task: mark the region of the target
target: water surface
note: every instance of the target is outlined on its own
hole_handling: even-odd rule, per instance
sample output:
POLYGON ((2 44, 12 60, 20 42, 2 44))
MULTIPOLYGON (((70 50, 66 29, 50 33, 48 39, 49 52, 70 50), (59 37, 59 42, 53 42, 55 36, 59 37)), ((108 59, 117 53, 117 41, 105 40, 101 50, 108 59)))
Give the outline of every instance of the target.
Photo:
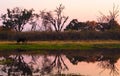
POLYGON ((56 51, 50 51, 42 53, 26 52, 19 50, 17 50, 13 52, 15 53, 1 53, 0 56, 0 75, 7 76, 21 76, 19 75, 28 76, 55 76, 64 75, 73 76, 71 75, 80 76, 119 76, 120 74, 120 51, 118 50, 110 50, 92 51, 56 51))

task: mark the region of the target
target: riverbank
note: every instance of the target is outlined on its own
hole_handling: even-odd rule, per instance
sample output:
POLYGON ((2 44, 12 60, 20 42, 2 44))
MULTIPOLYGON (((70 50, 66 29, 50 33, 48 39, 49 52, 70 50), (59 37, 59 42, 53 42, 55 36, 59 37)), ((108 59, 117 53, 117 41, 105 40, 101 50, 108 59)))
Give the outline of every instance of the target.
POLYGON ((29 43, 29 41, 26 43, 20 43, 18 44, 14 41, 0 41, 0 51, 6 50, 7 51, 16 49, 29 50, 33 50, 31 51, 36 50, 89 50, 104 49, 120 49, 120 41, 116 40, 89 40, 85 41, 35 41, 31 42, 31 40, 29 43))

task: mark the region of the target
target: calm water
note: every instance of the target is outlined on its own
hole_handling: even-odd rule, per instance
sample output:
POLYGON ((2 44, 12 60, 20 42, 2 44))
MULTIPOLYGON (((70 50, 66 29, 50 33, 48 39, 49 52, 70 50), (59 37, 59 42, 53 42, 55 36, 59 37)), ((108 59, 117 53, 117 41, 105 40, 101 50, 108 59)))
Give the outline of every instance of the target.
POLYGON ((77 76, 77 75, 80 76, 120 76, 120 54, 119 50, 106 50, 108 51, 103 50, 101 51, 69 51, 63 52, 65 51, 50 52, 38 53, 30 52, 32 53, 24 52, 17 51, 13 53, 1 53, 0 56, 0 76, 19 76, 23 75, 24 76, 61 76, 61 74, 69 75, 72 76, 72 75, 77 76))

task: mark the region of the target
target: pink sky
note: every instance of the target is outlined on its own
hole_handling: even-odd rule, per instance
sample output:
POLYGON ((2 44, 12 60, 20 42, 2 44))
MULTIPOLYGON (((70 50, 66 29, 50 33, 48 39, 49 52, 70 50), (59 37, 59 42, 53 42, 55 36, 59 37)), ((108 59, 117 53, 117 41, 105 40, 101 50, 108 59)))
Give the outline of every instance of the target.
MULTIPOLYGON (((6 8, 12 8, 17 6, 18 7, 29 8, 27 9, 32 8, 34 8, 37 12, 44 9, 49 10, 47 11, 55 9, 56 7, 57 6, 62 3, 65 7, 64 14, 68 16, 69 16, 70 19, 76 18, 80 21, 95 20, 96 20, 97 16, 101 15, 99 14, 99 10, 100 11, 104 13, 104 14, 108 14, 110 9, 111 10, 112 10, 113 4, 113 3, 117 5, 120 4, 120 0, 0 0, 0 13, 3 12, 7 11, 6 10, 6 8)), ((118 21, 120 22, 120 17, 118 17, 118 21)))

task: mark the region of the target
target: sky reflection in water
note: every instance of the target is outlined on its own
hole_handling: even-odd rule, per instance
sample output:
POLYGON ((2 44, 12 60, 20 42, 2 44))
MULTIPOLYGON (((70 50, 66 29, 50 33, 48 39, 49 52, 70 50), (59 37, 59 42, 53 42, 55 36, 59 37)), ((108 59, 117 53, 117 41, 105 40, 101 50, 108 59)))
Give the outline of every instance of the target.
POLYGON ((69 54, 63 53, 45 54, 22 54, 22 53, 7 55, 1 55, 0 58, 0 75, 21 75, 19 74, 26 75, 44 75, 69 74, 81 75, 90 76, 119 76, 120 70, 119 72, 120 66, 120 58, 119 60, 120 55, 118 51, 114 51, 112 52, 98 52, 94 55, 92 55, 89 53, 86 54, 85 52, 79 52, 79 54, 69 54), (117 52, 117 56, 116 54, 117 52), (114 55, 111 55, 112 54, 114 55))

